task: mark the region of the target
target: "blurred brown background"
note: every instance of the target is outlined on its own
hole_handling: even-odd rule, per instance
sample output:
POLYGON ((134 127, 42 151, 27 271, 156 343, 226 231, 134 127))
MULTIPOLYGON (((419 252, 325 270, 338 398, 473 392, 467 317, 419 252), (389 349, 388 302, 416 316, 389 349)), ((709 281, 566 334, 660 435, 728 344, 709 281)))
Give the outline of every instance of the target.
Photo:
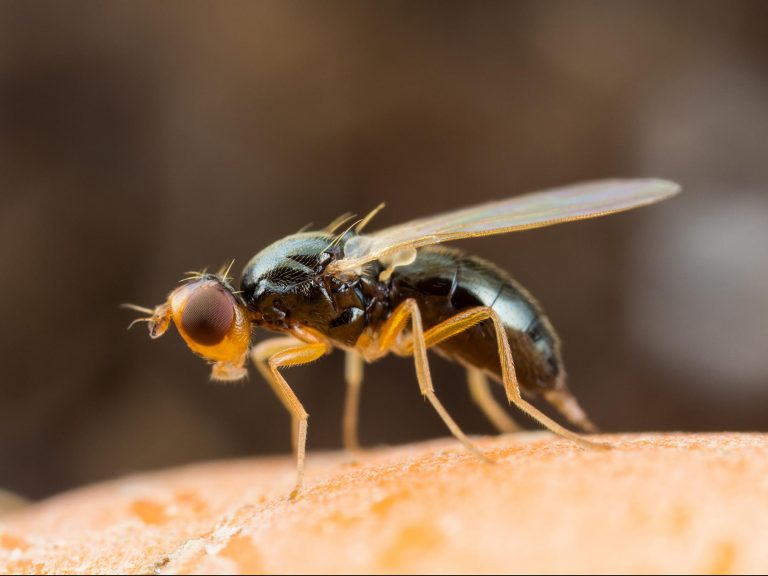
MULTIPOLYGON (((682 183, 684 194, 665 204, 610 218, 464 243, 462 247, 490 258, 509 270, 541 300, 561 334, 572 387, 588 411, 605 430, 768 430, 768 161, 768 3, 762 2, 565 2, 108 2, 1 2, 0 7, 0 310, 4 328, 0 333, 0 486, 34 498, 122 473, 208 459, 288 451, 288 416, 255 372, 243 386, 209 385, 207 366, 191 354, 175 333, 153 343, 142 329, 125 332, 133 314, 117 308, 122 301, 157 305, 186 271, 237 259, 238 269, 261 247, 312 222, 322 226, 346 210, 366 212, 382 200, 388 204, 375 223, 381 226, 447 209, 554 185, 610 176, 662 176, 682 183)), ((367 446, 448 435, 439 420, 421 399, 410 361, 387 359, 367 369, 362 408, 362 440, 367 446)), ((288 375, 311 415, 310 450, 340 447, 343 356, 338 354, 288 375)), ((469 433, 493 431, 469 400, 462 370, 435 357, 433 365, 439 395, 469 433)))

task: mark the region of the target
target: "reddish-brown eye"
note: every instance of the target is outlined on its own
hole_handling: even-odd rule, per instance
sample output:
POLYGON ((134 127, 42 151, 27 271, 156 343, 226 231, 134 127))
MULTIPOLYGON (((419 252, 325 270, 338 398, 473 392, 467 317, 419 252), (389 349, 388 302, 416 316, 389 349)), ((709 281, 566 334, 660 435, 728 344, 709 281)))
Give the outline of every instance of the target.
POLYGON ((227 334, 230 330, 234 321, 234 308, 231 296, 227 295, 219 286, 205 286, 194 291, 187 301, 183 311, 181 320, 182 328, 189 337, 201 345, 209 346, 219 343, 227 334))

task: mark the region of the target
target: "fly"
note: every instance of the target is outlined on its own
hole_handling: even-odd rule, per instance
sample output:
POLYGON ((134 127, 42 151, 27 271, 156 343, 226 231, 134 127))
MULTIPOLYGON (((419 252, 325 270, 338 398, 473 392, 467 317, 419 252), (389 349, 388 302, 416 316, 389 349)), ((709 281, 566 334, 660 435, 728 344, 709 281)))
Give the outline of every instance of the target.
POLYGON ((550 431, 585 447, 607 447, 561 426, 529 403, 527 398, 542 397, 578 428, 588 432, 596 430, 568 389, 557 334, 535 299, 506 272, 487 261, 441 244, 449 241, 534 228, 611 214, 654 203, 677 194, 679 185, 658 179, 597 181, 529 194, 421 219, 365 235, 363 229, 378 209, 351 226, 342 228, 351 217, 342 217, 323 230, 302 232, 281 239, 260 252, 246 265, 237 291, 225 271, 218 274, 199 273, 187 278, 157 308, 128 307, 146 313, 151 338, 162 336, 172 322, 191 350, 212 364, 213 380, 238 380, 245 376, 248 356, 292 416, 292 439, 297 458, 297 475, 292 497, 300 492, 303 480, 308 415, 282 374, 281 369, 312 362, 338 348, 345 350, 347 392, 343 424, 345 448, 357 449, 358 402, 364 365, 391 353, 413 357, 420 390, 455 437, 480 459, 489 460, 458 426, 435 395, 426 352, 429 348, 465 367, 472 398, 500 431, 517 430, 517 425, 492 396, 489 379, 502 384, 508 401, 550 431), (253 327, 264 328, 282 335, 250 346, 253 327))

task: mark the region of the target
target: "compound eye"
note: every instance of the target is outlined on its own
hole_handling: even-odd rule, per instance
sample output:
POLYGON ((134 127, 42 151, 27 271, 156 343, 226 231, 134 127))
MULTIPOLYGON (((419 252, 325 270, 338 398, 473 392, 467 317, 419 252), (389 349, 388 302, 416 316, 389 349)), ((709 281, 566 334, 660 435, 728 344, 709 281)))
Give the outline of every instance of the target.
POLYGON ((218 286, 205 286, 199 288, 192 293, 185 304, 181 319, 182 328, 189 337, 201 345, 209 346, 217 344, 225 337, 232 327, 235 315, 234 306, 231 296, 218 286))

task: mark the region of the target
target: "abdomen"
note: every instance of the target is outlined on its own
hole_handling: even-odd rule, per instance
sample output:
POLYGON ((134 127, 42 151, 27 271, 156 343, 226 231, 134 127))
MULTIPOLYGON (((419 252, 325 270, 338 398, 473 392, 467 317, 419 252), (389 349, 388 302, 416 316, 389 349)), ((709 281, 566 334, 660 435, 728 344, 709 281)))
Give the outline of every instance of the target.
MULTIPOLYGON (((427 247, 419 250, 419 257, 410 265, 396 268, 391 279, 390 297, 391 309, 407 298, 414 298, 418 303, 426 330, 467 309, 480 306, 493 308, 501 318, 512 349, 517 377, 522 388, 530 392, 554 388, 562 371, 558 339, 545 315, 532 297, 504 271, 483 259, 468 255, 458 250, 441 247, 427 247)), ((454 336, 434 348, 443 355, 462 364, 474 366, 499 379, 501 375, 499 355, 493 324, 488 320, 454 336)))

